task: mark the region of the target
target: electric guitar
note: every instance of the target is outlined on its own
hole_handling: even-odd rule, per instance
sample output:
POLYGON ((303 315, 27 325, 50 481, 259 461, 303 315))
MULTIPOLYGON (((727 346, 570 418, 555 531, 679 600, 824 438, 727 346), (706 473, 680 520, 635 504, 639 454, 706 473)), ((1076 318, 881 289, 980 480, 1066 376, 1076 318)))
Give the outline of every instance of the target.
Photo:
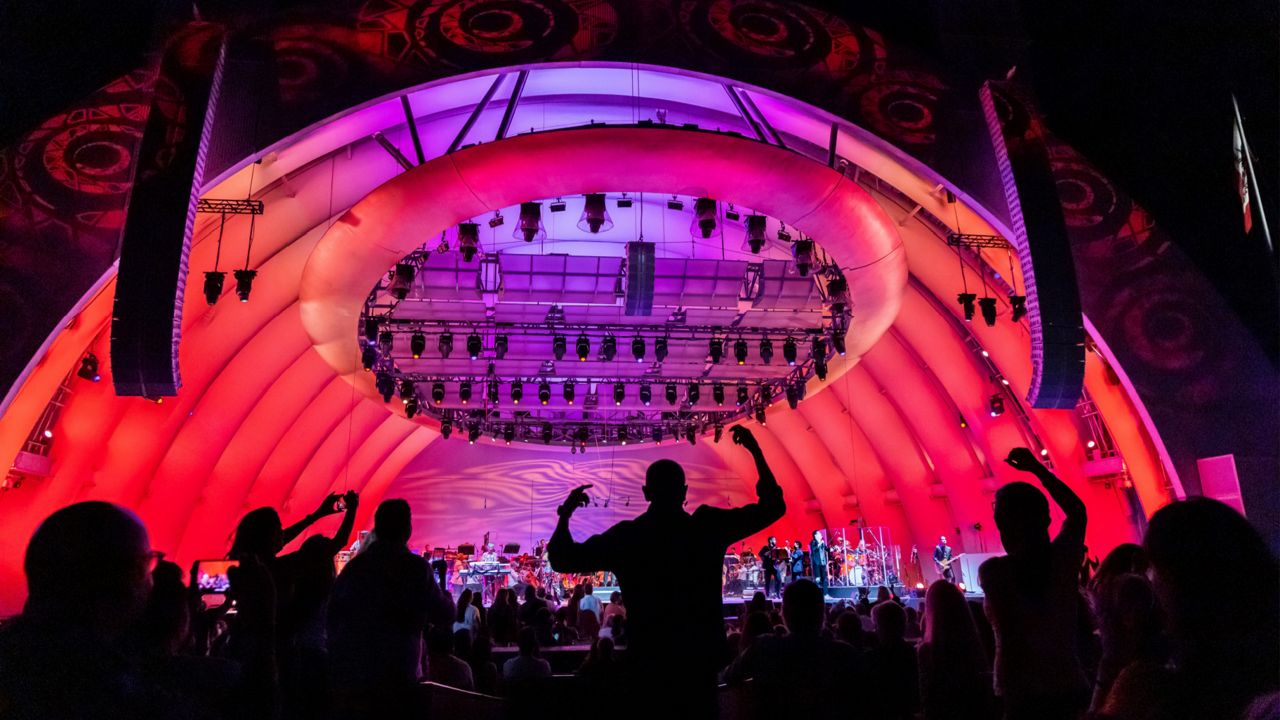
POLYGON ((965 553, 961 553, 955 554, 949 559, 941 560, 933 560, 939 569, 939 572, 944 572, 949 569, 954 562, 965 555, 965 553))

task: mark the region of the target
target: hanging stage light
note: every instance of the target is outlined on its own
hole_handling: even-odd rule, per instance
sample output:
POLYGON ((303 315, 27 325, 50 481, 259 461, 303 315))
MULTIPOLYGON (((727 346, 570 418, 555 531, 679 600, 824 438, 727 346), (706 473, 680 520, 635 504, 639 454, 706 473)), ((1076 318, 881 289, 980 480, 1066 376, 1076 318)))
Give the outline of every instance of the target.
POLYGON ((565 381, 563 388, 563 397, 568 405, 573 405, 575 401, 575 383, 571 381, 565 381))
POLYGON ((676 405, 678 398, 678 391, 676 383, 667 383, 665 387, 665 398, 670 405, 676 405))
POLYGON ((644 406, 648 406, 651 404, 652 396, 652 390, 650 384, 646 383, 639 386, 639 398, 644 406))
POLYGON ((735 341, 733 351, 736 362, 740 366, 745 365, 748 354, 748 344, 744 339, 740 338, 735 341))
POLYGON ((691 424, 686 427, 685 436, 690 445, 696 445, 697 433, 696 427, 692 424, 691 424))
POLYGON ((522 382, 518 379, 512 380, 510 391, 510 396, 514 404, 519 404, 523 396, 523 387, 522 382))
POLYGON ((458 392, 460 401, 463 406, 469 404, 472 394, 472 384, 470 380, 465 380, 460 382, 458 392))
POLYGON ((543 422, 541 429, 541 437, 544 445, 548 445, 552 442, 553 436, 553 427, 551 422, 543 422))
POLYGON ((412 287, 416 273, 416 265, 402 262, 396 264, 387 288, 390 295, 399 301, 405 300, 412 287))
POLYGON ((723 431, 724 429, 722 425, 717 424, 714 428, 714 442, 719 443, 723 436, 723 431))
POLYGON ((1011 321, 1015 322, 1019 322, 1025 317, 1027 312, 1026 303, 1026 297, 1022 295, 1010 294, 1009 298, 1011 309, 1011 321))
POLYGON ((668 347, 669 341, 667 337, 663 336, 655 339, 655 357, 658 362, 664 362, 668 354, 668 347))
POLYGON ((540 382, 538 390, 538 397, 541 405, 548 405, 551 397, 551 388, 549 382, 545 381, 540 382))
POLYGON ((977 297, 975 293, 964 292, 957 295, 957 300, 962 307, 963 311, 963 315, 966 322, 971 322, 976 312, 976 304, 977 297))
POLYGON ((580 362, 586 361, 588 359, 590 352, 590 342, 588 338, 585 334, 580 334, 576 341, 576 352, 580 362))
POLYGON ((997 417, 1003 414, 1005 409, 1003 397, 998 394, 993 394, 989 401, 989 411, 991 417, 997 417))
POLYGON ((541 204, 536 202, 525 202, 520 205, 519 218, 513 233, 513 238, 523 240, 527 242, 541 241, 546 239, 546 232, 541 217, 541 204))
POLYGON ((619 427, 618 434, 618 438, 621 446, 626 446, 628 443, 628 428, 624 425, 619 427))
POLYGON ((511 424, 506 424, 503 430, 503 440, 506 445, 510 445, 515 437, 515 427, 511 424))
POLYGON ((553 339, 553 354, 556 360, 562 360, 567 350, 567 338, 562 335, 556 335, 553 339))
POLYGON ((634 358, 637 363, 643 362, 646 354, 646 346, 644 338, 638 335, 633 338, 631 345, 631 350, 634 358))
POLYGON ((377 346, 381 355, 388 358, 392 352, 394 344, 394 334, 390 331, 383 331, 378 334, 377 346))
POLYGON ((499 360, 504 359, 508 351, 509 345, 508 337, 505 335, 496 335, 494 339, 494 348, 495 358, 499 360))
POLYGON ((691 382, 687 388, 687 402, 691 405, 696 405, 700 398, 700 384, 696 382, 691 382))
POLYGON ((494 405, 498 404, 500 397, 500 386, 498 380, 489 380, 487 387, 487 395, 489 403, 494 405))
POLYGON ((620 406, 625 398, 626 387, 624 383, 620 382, 616 382, 613 387, 613 398, 615 402, 615 405, 620 406))
POLYGON ((605 204, 605 195, 601 193, 590 193, 585 196, 584 209, 577 226, 581 230, 594 234, 610 230, 613 226, 613 222, 610 217, 605 204))
POLYGON ((808 275, 813 263, 813 240, 801 238, 794 242, 792 249, 797 271, 800 276, 804 277, 808 275))
POLYGON ((746 404, 749 399, 749 392, 748 387, 744 384, 739 384, 736 389, 736 404, 740 406, 746 404))
POLYGON ((719 364, 723 356, 724 348, 723 340, 719 338, 714 338, 709 341, 709 350, 710 362, 713 364, 719 364))
POLYGON ((442 419, 440 432, 442 439, 448 440, 452 433, 453 429, 453 425, 451 419, 447 417, 442 419))
POLYGON ((399 396, 403 403, 407 403, 409 398, 415 396, 415 386, 413 382, 406 379, 401 379, 399 386, 399 396))
POLYGON ((614 360, 616 356, 617 345, 615 335, 607 334, 602 341, 601 352, 603 357, 606 362, 610 362, 614 360))
POLYGON ((479 240, 479 224, 468 222, 458 224, 458 234, 460 249, 464 262, 471 262, 477 253, 479 240))
POLYGON ((826 379, 828 367, 827 360, 827 351, 825 338, 819 337, 813 337, 811 355, 813 360, 815 374, 821 381, 826 379))
POLYGON ((407 419, 413 419, 418 412, 419 408, 419 399, 415 396, 411 396, 408 401, 405 402, 405 414, 407 419))
POLYGON ((247 269, 234 270, 234 276, 236 283, 236 287, 235 291, 241 303, 247 303, 252 291, 252 285, 257 273, 257 270, 247 269))
POLYGON ((749 215, 746 219, 746 228, 745 243, 749 248, 753 254, 759 254, 764 246, 766 241, 766 229, 767 221, 765 216, 761 215, 749 215))
POLYGON ((725 398, 725 389, 723 383, 719 382, 714 382, 712 390, 712 397, 717 406, 723 406, 725 398))
POLYGON ((453 336, 451 332, 446 331, 439 336, 438 343, 438 350, 442 359, 447 359, 451 354, 453 347, 453 336))
POLYGON ((372 344, 376 342, 381 325, 379 319, 374 317, 366 317, 364 323, 364 339, 367 344, 372 344))
POLYGON ((990 327, 994 327, 997 320, 997 300, 993 297, 983 297, 978 299, 978 304, 983 318, 986 325, 990 327))
POLYGON ((376 363, 378 358, 377 350, 371 346, 366 346, 362 351, 361 357, 363 369, 367 372, 371 371, 373 367, 376 363))
POLYGON ((797 408, 799 400, 799 391, 795 384, 791 383, 788 383, 785 388, 785 396, 789 407, 793 410, 797 408))
POLYGON ((410 343, 410 351, 413 359, 420 359, 425 351, 426 345, 426 338, 424 334, 420 332, 416 332, 411 336, 410 343))
POLYGON ((760 404, 755 408, 754 415, 755 420, 763 426, 766 425, 766 407, 764 404, 760 404))
POLYGON ((222 271, 206 271, 204 283, 204 295, 208 305, 214 305, 220 297, 223 290, 226 273, 222 271))
POLYGON ((477 422, 472 422, 468 428, 468 442, 470 445, 474 445, 481 435, 481 425, 477 422))
POLYGON ((585 426, 584 426, 577 429, 577 438, 584 451, 590 439, 590 430, 585 426))
POLYGON ((653 425, 651 431, 651 436, 653 440, 656 444, 661 444, 662 440, 662 427, 659 425, 653 425))
POLYGON ((796 342, 792 337, 788 336, 783 343, 783 357, 789 366, 793 366, 796 364, 798 355, 796 342))
POLYGON ((476 360, 482 352, 483 348, 482 340, 479 334, 475 333, 471 333, 467 339, 467 352, 471 360, 476 360))
POLYGON ((766 337, 759 342, 759 352, 762 362, 767 365, 771 364, 774 354, 773 344, 771 340, 766 337))
POLYGON ((80 367, 77 372, 78 377, 94 382, 100 381, 101 377, 99 371, 99 361, 93 353, 89 352, 82 358, 80 367))
POLYGON ((395 391, 396 385, 393 377, 383 371, 376 374, 375 386, 379 395, 383 398, 384 402, 389 402, 395 391))
POLYGON ((695 199, 694 219, 690 228, 691 236, 695 238, 709 239, 714 232, 716 225, 716 201, 710 198, 703 197, 695 199))
POLYGON ((828 373, 828 364, 826 358, 820 358, 814 357, 814 368, 815 376, 820 380, 825 380, 828 373))
POLYGON ((845 333, 841 332, 833 331, 831 338, 833 347, 837 354, 842 357, 846 356, 847 350, 845 333))

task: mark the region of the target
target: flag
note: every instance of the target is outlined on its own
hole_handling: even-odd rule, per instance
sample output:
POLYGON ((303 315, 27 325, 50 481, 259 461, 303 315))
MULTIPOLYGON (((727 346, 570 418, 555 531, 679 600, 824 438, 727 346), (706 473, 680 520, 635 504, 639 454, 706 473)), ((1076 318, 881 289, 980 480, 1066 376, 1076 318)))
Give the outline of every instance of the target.
POLYGON ((1244 231, 1247 235, 1251 231, 1252 225, 1252 215, 1248 174, 1246 168, 1246 157, 1247 147, 1239 120, 1238 114, 1233 124, 1233 147, 1237 189, 1240 199, 1242 208, 1244 231))

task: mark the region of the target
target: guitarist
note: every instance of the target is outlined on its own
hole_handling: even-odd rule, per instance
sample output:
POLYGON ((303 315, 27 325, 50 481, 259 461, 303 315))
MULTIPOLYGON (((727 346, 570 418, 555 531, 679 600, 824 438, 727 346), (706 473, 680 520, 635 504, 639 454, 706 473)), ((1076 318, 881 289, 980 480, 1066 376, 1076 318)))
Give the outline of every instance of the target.
POLYGON ((947 543, 945 536, 941 536, 937 545, 934 550, 933 559, 937 570, 942 578, 949 583, 955 583, 954 572, 952 566, 953 554, 953 550, 947 543))

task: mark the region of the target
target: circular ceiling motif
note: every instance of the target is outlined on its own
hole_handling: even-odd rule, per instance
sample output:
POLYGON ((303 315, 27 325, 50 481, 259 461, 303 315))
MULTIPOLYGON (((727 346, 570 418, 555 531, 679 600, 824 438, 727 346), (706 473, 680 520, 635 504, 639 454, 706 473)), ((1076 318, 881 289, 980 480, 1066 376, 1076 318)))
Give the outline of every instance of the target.
POLYGON ((935 124, 940 96, 945 89, 940 80, 934 76, 923 72, 899 70, 880 73, 858 79, 852 88, 859 116, 870 128, 893 141, 909 145, 927 145, 936 142, 935 124))
POLYGON ((408 10, 406 24, 413 46, 425 59, 452 67, 469 68, 497 63, 510 64, 590 54, 613 41, 618 32, 618 16, 612 5, 604 0, 423 0, 412 5, 408 10))

